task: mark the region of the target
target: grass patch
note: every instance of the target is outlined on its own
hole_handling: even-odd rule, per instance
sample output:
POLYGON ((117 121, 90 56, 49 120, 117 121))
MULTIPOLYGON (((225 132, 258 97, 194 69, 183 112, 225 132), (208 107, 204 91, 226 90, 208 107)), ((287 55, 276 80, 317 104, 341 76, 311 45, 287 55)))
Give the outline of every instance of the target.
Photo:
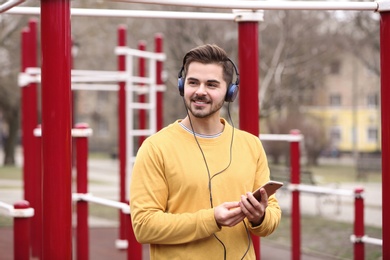
POLYGON ((307 167, 307 170, 312 171, 316 179, 321 183, 332 183, 355 182, 381 182, 381 177, 382 177, 380 172, 376 173, 371 173, 367 175, 367 179, 363 180, 357 180, 357 176, 356 169, 353 165, 338 165, 331 164, 327 165, 323 165, 317 166, 307 167))
POLYGON ((23 179, 22 178, 22 168, 15 166, 4 166, 0 167, 0 179, 19 180, 23 179))
POLYGON ((88 158, 91 159, 112 159, 109 153, 105 152, 91 152, 88 154, 88 158))
POLYGON ((9 216, 4 215, 3 216, 1 212, 0 217, 0 227, 12 227, 13 225, 13 218, 9 216))
POLYGON ((119 209, 114 208, 98 204, 93 203, 89 203, 89 213, 92 217, 93 216, 110 220, 117 221, 119 218, 119 209))

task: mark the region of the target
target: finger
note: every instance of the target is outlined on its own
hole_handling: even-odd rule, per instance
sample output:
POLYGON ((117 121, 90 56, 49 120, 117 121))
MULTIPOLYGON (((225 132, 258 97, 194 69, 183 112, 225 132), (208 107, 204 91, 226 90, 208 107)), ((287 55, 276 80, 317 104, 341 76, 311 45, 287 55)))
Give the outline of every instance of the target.
POLYGON ((259 204, 259 203, 256 198, 255 198, 251 192, 247 192, 246 195, 248 197, 243 196, 242 195, 241 200, 244 204, 244 205, 248 207, 249 210, 249 206, 248 205, 252 206, 252 207, 258 204, 259 204))
POLYGON ((229 222, 228 226, 230 226, 231 227, 236 225, 245 219, 246 215, 245 217, 245 214, 241 213, 241 214, 235 216, 230 219, 229 222))
POLYGON ((223 203, 223 206, 227 209, 231 209, 239 207, 239 202, 237 201, 233 202, 227 202, 223 203))
POLYGON ((245 214, 248 220, 252 222, 256 222, 263 216, 264 212, 264 208, 261 202, 260 204, 254 197, 255 201, 254 200, 253 205, 249 202, 251 194, 248 194, 248 200, 245 199, 245 196, 242 196, 241 205, 243 213, 245 214))
POLYGON ((264 191, 266 190, 262 188, 260 191, 261 193, 261 203, 264 205, 268 205, 268 196, 266 191, 264 191))
POLYGON ((249 219, 254 217, 261 206, 259 202, 254 198, 254 202, 252 199, 253 202, 250 201, 251 198, 246 198, 246 197, 242 195, 241 200, 241 209, 242 211, 249 219))

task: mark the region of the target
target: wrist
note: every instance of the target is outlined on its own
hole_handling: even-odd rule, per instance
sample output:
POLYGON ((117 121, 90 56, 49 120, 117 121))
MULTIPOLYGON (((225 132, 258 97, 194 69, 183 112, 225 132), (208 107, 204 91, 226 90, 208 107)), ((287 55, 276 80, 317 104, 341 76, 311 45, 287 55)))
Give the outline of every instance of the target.
POLYGON ((265 217, 265 212, 264 214, 260 219, 259 221, 254 222, 250 222, 252 226, 252 227, 256 227, 261 225, 262 224, 265 217))

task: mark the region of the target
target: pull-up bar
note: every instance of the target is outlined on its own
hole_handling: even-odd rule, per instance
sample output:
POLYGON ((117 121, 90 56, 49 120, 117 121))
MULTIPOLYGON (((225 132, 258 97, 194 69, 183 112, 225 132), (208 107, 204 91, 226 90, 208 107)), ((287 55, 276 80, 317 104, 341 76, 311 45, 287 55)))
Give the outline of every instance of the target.
POLYGON ((13 7, 18 5, 24 2, 26 0, 12 0, 8 1, 0 5, 0 13, 4 12, 12 8, 13 7))
MULTIPOLYGON (((136 10, 127 10, 105 9, 97 9, 75 8, 71 8, 71 15, 74 16, 100 17, 131 18, 143 18, 166 19, 185 19, 206 20, 204 19, 213 20, 219 20, 232 21, 235 19, 236 15, 232 13, 220 13, 202 12, 204 13, 196 12, 186 12, 164 11, 136 10)), ((15 7, 7 11, 7 14, 32 15, 40 15, 40 7, 15 7)))
POLYGON ((200 0, 196 1, 180 0, 119 0, 122 2, 126 2, 150 4, 167 5, 185 6, 209 8, 230 9, 240 9, 263 10, 335 10, 348 10, 352 11, 354 10, 379 11, 381 2, 356 2, 324 1, 262 1, 234 0, 216 1, 200 0))

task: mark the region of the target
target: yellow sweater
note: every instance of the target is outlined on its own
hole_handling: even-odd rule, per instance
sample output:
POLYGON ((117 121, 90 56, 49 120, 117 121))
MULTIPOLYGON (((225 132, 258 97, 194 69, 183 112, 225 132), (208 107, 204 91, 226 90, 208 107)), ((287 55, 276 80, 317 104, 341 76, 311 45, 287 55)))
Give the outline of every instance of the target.
MULTIPOLYGON (((136 238, 141 243, 150 244, 150 253, 151 259, 161 260, 166 259, 224 259, 224 245, 226 249, 226 259, 238 260, 243 257, 249 245, 247 231, 244 224, 240 223, 233 227, 218 227, 214 217, 214 211, 210 205, 209 177, 207 171, 205 161, 193 135, 180 126, 179 120, 170 125, 145 140, 138 152, 132 172, 130 188, 130 202, 132 223, 136 238), (214 233, 221 240, 223 245, 213 236, 214 233)), ((234 130, 233 144, 231 154, 230 149, 233 128, 225 120, 221 119, 225 126, 223 133, 217 138, 197 138, 205 156, 211 177, 211 193, 214 206, 231 201, 239 201, 241 195, 249 191, 253 191, 269 180, 269 168, 264 150, 258 137, 237 129, 234 130), (220 174, 214 175, 227 167, 230 161, 230 154, 232 157, 230 166, 220 174)), ((261 225, 254 227, 245 219, 246 225, 251 233, 258 236, 266 236, 272 233, 280 223, 281 211, 274 194, 269 200, 264 221, 261 225)), ((256 259, 252 243, 250 243, 250 249, 244 259, 256 259)))

